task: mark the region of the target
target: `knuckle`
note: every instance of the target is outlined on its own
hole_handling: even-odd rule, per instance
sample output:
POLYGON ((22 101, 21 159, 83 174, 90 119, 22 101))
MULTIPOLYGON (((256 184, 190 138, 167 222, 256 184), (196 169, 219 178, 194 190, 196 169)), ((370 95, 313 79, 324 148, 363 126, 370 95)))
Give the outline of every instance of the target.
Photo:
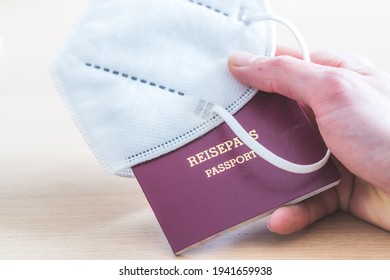
POLYGON ((322 78, 324 86, 328 87, 330 94, 341 97, 349 94, 353 88, 353 84, 349 75, 342 71, 328 71, 324 73, 322 78))
POLYGON ((321 115, 320 111, 321 112, 327 112, 331 108, 342 107, 350 105, 353 100, 352 98, 355 91, 355 87, 353 78, 349 74, 344 71, 336 70, 328 70, 330 71, 323 72, 319 81, 319 84, 322 88, 318 90, 313 99, 313 105, 318 111, 319 115, 321 115))
POLYGON ((275 70, 288 67, 290 65, 291 65, 293 58, 289 56, 283 56, 278 56, 270 58, 265 61, 263 60, 253 62, 256 68, 256 69, 260 69, 260 70, 265 68, 275 70))
POLYGON ((290 66, 293 60, 295 61, 295 59, 289 56, 282 55, 284 56, 277 56, 273 58, 273 59, 269 61, 270 65, 269 66, 276 69, 285 68, 290 66))
POLYGON ((288 83, 281 78, 287 74, 285 73, 290 73, 294 72, 294 67, 293 63, 298 60, 289 56, 277 56, 264 60, 254 61, 254 66, 256 75, 262 77, 262 89, 268 92, 285 93, 290 91, 288 83))

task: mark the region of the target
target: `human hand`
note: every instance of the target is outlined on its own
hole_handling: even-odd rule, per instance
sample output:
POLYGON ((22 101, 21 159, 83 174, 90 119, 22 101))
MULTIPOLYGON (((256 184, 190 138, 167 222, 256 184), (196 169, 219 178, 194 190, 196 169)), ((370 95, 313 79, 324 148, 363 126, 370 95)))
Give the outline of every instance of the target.
POLYGON ((256 57, 247 53, 238 53, 231 56, 229 60, 230 71, 239 81, 263 91, 278 93, 295 100, 312 110, 312 116, 325 142, 334 156, 334 160, 342 175, 340 185, 298 204, 277 209, 271 216, 268 226, 271 231, 281 234, 289 234, 297 231, 325 216, 339 209, 350 212, 357 217, 390 231, 390 75, 379 70, 365 58, 352 54, 323 51, 312 53, 313 64, 300 60, 298 53, 287 49, 279 49, 275 58, 256 57))

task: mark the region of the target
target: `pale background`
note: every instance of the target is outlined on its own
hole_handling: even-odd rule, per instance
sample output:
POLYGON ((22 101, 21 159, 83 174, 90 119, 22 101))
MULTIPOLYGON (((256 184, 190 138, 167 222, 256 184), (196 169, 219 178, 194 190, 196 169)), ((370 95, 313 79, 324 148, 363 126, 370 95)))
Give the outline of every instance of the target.
MULTIPOLYGON (((0 36, 3 42, 0 52, 0 259, 169 259, 174 257, 136 181, 105 175, 65 111, 48 76, 48 66, 84 4, 86 0, 38 0, 32 1, 10 0, 0 0, 0 36)), ((223 237, 184 255, 181 259, 244 258, 249 259, 355 259, 390 258, 390 234, 356 219, 344 213, 338 213, 291 237, 281 237, 268 233, 263 222, 259 222, 223 237)), ((388 28, 390 24, 388 1, 338 0, 271 0, 275 13, 288 18, 298 26, 311 49, 329 49, 355 52, 363 54, 381 68, 390 72, 388 28)), ((294 39, 284 28, 280 27, 280 42, 294 46, 294 39)))

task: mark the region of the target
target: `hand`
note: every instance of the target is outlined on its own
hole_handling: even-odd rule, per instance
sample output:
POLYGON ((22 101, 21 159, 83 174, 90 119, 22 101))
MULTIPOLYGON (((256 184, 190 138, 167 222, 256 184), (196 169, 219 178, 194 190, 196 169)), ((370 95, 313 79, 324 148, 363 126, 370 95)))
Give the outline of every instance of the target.
POLYGON ((334 160, 342 175, 341 181, 338 186, 298 204, 277 209, 271 216, 268 226, 271 231, 281 234, 290 234, 303 228, 319 219, 340 209, 351 212, 355 216, 389 231, 390 231, 390 75, 379 70, 363 57, 346 53, 326 52, 316 52, 312 54, 313 64, 298 59, 299 55, 293 51, 285 49, 279 49, 276 57, 272 58, 256 57, 247 53, 236 53, 229 58, 229 68, 233 75, 242 82, 263 91, 277 93, 296 100, 304 106, 310 108, 320 133, 334 156, 334 160))

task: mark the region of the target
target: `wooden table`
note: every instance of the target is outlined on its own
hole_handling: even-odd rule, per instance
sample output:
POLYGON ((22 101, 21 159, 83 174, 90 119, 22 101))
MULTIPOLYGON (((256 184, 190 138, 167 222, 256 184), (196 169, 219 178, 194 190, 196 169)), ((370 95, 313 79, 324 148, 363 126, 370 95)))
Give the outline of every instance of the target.
POLYGON ((358 220, 345 213, 338 213, 323 220, 296 234, 286 237, 278 236, 267 231, 264 221, 260 221, 211 242, 180 257, 174 256, 144 196, 135 180, 105 175, 65 111, 46 71, 56 51, 79 11, 79 7, 83 1, 75 0, 64 2, 63 1, 27 1, 22 5, 17 1, 3 1, 0 5, 0 29, 5 43, 0 52, 0 259, 220 259, 390 259, 390 234, 382 230, 358 220))
MULTIPOLYGON (((171 259, 175 258, 145 198, 136 181, 107 176, 98 171, 86 167, 87 162, 78 160, 73 165, 70 160, 54 170, 37 170, 36 176, 19 176, 19 180, 9 180, 1 183, 0 207, 0 259, 171 259)), ((356 219, 345 213, 337 213, 296 234, 287 237, 278 236, 267 231, 264 221, 259 221, 235 232, 225 235, 179 257, 179 259, 390 259, 390 234, 356 219)))

